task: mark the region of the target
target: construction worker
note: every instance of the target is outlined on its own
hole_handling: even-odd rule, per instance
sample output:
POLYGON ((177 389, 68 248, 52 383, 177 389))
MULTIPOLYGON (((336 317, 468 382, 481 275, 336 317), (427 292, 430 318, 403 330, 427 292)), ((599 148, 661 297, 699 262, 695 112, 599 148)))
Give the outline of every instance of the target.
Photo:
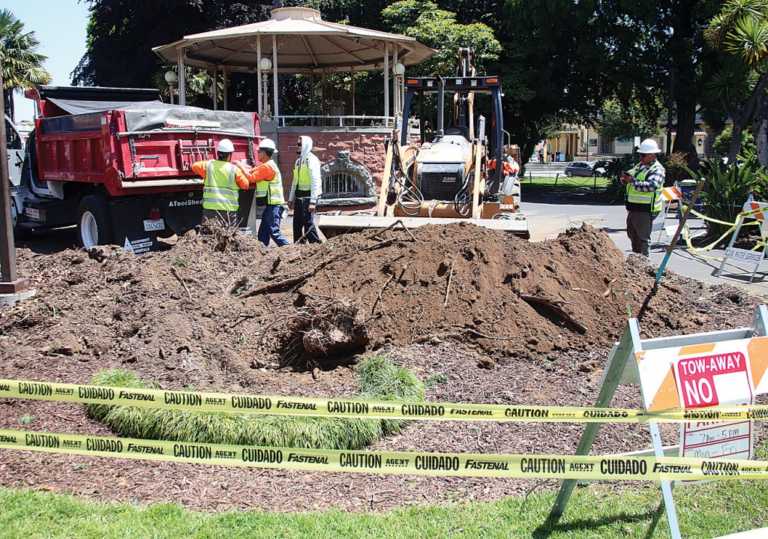
POLYGON ((238 214, 239 208, 239 190, 248 190, 251 184, 241 169, 231 162, 234 146, 230 139, 221 139, 217 146, 217 159, 194 162, 191 167, 193 172, 204 179, 203 204, 203 220, 211 219, 220 220, 227 225, 239 227, 241 219, 238 214))
POLYGON ((302 238, 311 243, 320 243, 314 219, 318 200, 322 193, 321 165, 319 159, 311 151, 313 147, 313 140, 308 136, 299 136, 297 143, 297 152, 299 156, 293 169, 293 179, 289 199, 289 206, 294 210, 293 221, 293 229, 294 243, 302 238))
POLYGON ((280 171, 273 158, 277 150, 275 143, 270 139, 266 138, 261 140, 258 152, 258 157, 260 164, 247 171, 247 175, 250 182, 256 183, 256 190, 254 203, 257 214, 263 208, 257 234, 258 239, 267 247, 271 239, 279 246, 289 245, 288 241, 282 234, 280 227, 285 202, 283 192, 283 185, 280 171))
POLYGON ((661 195, 665 178, 665 170, 656 157, 661 151, 654 139, 646 139, 640 145, 638 151, 641 160, 636 166, 621 175, 621 181, 626 185, 625 205, 628 212, 627 219, 627 233, 632 245, 632 252, 648 257, 650 242, 653 221, 661 211, 663 202, 661 195))

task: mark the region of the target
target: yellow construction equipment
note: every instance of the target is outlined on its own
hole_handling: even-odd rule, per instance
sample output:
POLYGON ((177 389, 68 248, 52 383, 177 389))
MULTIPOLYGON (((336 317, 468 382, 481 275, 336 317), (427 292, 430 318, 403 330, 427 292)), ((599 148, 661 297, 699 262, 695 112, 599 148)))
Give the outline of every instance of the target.
POLYGON ((493 229, 508 231, 524 237, 529 237, 527 219, 519 212, 520 188, 514 161, 504 155, 504 136, 500 79, 494 76, 477 76, 472 65, 472 51, 462 48, 456 77, 422 77, 406 78, 402 122, 387 146, 384 173, 375 214, 337 215, 322 214, 317 216, 317 225, 325 235, 331 236, 339 233, 374 228, 388 228, 399 220, 408 228, 431 224, 466 222, 493 229), (429 102, 437 95, 436 128, 433 133, 427 121, 419 116, 417 137, 412 134, 414 98, 429 102), (490 95, 491 126, 486 126, 486 118, 476 112, 475 102, 478 95, 490 95), (445 101, 447 93, 452 95, 451 124, 445 128, 445 101))

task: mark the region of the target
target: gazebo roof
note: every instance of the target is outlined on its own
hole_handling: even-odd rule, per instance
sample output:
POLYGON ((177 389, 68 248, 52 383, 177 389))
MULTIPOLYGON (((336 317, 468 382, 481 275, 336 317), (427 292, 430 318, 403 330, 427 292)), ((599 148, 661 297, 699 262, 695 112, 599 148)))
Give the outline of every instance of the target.
POLYGON ((410 37, 324 21, 319 11, 308 8, 281 8, 272 10, 272 18, 267 21, 184 36, 182 40, 153 48, 154 52, 168 63, 176 63, 179 49, 185 50, 185 63, 203 68, 225 67, 232 71, 254 71, 257 66, 257 39, 261 38, 261 54, 268 57, 272 55, 272 36, 276 36, 279 61, 279 72, 292 73, 352 71, 382 69, 387 43, 391 53, 396 47, 398 51, 398 61, 406 65, 417 64, 431 57, 436 52, 410 37))

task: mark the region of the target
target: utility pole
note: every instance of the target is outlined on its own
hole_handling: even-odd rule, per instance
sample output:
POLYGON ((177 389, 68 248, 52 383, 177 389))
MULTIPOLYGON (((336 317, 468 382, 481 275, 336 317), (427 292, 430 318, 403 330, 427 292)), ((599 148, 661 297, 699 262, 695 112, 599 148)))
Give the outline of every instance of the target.
MULTIPOLYGON (((5 118, 0 123, 0 294, 17 294, 28 287, 28 282, 24 279, 18 279, 17 272, 14 238, 10 204, 10 181, 8 167, 7 138, 6 140, 5 118)), ((0 70, 0 88, 3 88, 2 72, 0 70)))

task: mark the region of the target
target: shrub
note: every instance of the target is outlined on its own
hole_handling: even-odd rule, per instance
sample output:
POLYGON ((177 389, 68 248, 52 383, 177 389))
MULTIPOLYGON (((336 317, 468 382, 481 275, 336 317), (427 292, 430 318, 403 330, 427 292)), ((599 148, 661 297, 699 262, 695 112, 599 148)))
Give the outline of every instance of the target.
MULTIPOLYGON (((120 436, 177 441, 304 448, 360 449, 391 433, 398 432, 406 422, 397 420, 246 415, 218 413, 202 413, 121 406, 87 405, 89 415, 108 426, 120 436)), ((360 397, 382 400, 424 400, 424 385, 409 371, 381 357, 370 357, 361 362, 357 369, 361 390, 360 397)), ((131 372, 121 370, 110 370, 96 374, 93 384, 117 387, 145 388, 150 386, 131 372)))
MULTIPOLYGON (((766 190, 766 177, 756 160, 724 165, 720 159, 712 159, 704 162, 700 170, 699 178, 705 179, 705 186, 703 198, 706 205, 706 216, 728 222, 734 222, 750 193, 755 193, 759 199, 766 190)), ((727 231, 729 226, 707 221, 708 231, 708 238, 713 239, 719 237, 727 231)))

